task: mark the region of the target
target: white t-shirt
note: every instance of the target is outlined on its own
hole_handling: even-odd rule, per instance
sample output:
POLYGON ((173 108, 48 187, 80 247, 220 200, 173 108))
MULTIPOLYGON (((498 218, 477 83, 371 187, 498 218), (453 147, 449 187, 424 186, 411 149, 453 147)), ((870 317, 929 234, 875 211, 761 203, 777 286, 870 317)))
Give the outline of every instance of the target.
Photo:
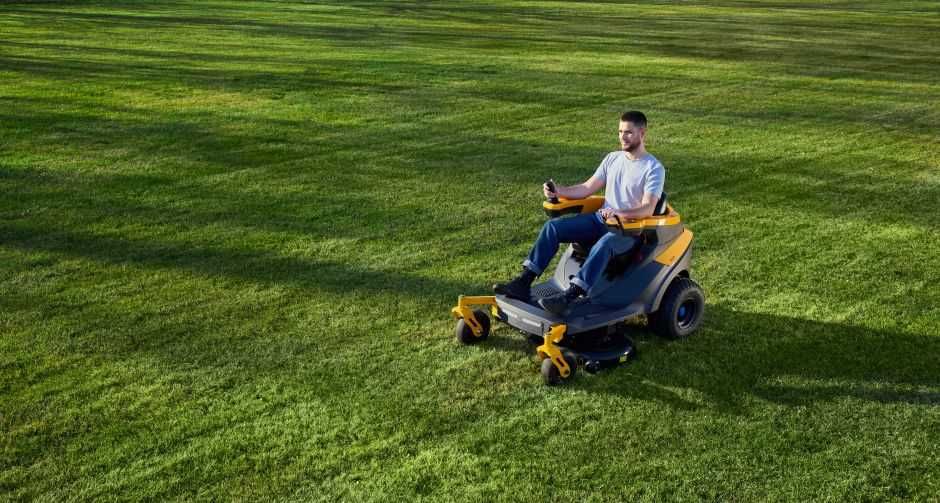
POLYGON ((662 195, 665 177, 665 168, 654 156, 648 153, 635 160, 629 160, 624 151, 616 151, 608 154, 602 161, 593 176, 605 181, 605 208, 612 208, 619 211, 632 209, 641 205, 644 193, 648 193, 658 198, 662 195))

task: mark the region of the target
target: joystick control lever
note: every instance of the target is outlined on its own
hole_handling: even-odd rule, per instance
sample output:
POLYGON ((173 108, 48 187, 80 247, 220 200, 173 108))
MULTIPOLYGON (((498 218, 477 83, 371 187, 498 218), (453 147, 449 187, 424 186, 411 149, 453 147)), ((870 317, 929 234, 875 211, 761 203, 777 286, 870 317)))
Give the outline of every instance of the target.
MULTIPOLYGON (((555 193, 556 188, 555 183, 552 179, 548 179, 545 183, 550 192, 555 193)), ((549 202, 552 204, 558 204, 559 202, 557 195, 549 198, 549 202)))

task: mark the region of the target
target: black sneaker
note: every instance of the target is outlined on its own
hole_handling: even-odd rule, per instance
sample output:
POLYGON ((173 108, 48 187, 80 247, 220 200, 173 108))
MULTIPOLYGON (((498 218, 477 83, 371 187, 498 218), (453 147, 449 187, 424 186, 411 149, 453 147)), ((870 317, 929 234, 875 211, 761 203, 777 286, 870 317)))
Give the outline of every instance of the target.
POLYGON ((560 316, 564 316, 570 309, 569 304, 569 300, 565 292, 558 292, 542 298, 538 300, 538 304, 545 310, 560 316))
POLYGON ((504 295, 508 297, 526 301, 530 300, 531 292, 531 282, 526 280, 523 276, 519 276, 506 283, 502 283, 494 284, 493 289, 496 294, 504 295))
POLYGON ((588 298, 582 295, 583 291, 579 288, 572 288, 566 291, 556 293, 545 297, 539 300, 538 303, 543 309, 559 316, 565 316, 570 312, 571 308, 586 301, 588 298))

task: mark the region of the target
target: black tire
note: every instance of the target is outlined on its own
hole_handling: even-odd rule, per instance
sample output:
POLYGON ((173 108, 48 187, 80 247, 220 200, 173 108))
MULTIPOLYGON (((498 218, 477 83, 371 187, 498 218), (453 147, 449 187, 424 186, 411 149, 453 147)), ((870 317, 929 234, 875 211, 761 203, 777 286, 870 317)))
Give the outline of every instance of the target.
POLYGON ((591 374, 595 374, 599 372, 603 369, 603 363, 598 360, 590 360, 586 362, 585 361, 584 370, 591 374))
POLYGON ((479 337, 474 334, 470 326, 461 318, 457 323, 455 329, 455 336, 458 342, 467 345, 474 344, 486 340, 489 334, 491 325, 490 318, 481 310, 473 310, 474 318, 482 325, 482 332, 479 337))
POLYGON ((649 327, 658 335, 672 339, 680 339, 688 337, 698 329, 703 319, 705 304, 703 291, 700 286, 690 279, 681 277, 675 279, 668 288, 662 300, 658 311, 648 315, 649 327))
POLYGON ((570 380, 575 376, 577 369, 577 358, 571 353, 563 350, 562 355, 566 362, 569 366, 571 371, 567 378, 562 377, 559 370, 549 358, 542 359, 541 370, 541 374, 546 385, 550 386, 554 386, 559 384, 566 380, 570 380))

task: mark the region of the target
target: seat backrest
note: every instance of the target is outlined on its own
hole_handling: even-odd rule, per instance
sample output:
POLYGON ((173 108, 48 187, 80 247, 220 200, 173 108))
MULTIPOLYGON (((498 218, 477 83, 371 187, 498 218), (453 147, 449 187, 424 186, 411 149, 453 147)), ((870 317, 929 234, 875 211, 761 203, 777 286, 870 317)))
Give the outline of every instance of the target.
POLYGON ((667 214, 667 194, 663 191, 656 205, 652 214, 654 216, 659 216, 667 214))

